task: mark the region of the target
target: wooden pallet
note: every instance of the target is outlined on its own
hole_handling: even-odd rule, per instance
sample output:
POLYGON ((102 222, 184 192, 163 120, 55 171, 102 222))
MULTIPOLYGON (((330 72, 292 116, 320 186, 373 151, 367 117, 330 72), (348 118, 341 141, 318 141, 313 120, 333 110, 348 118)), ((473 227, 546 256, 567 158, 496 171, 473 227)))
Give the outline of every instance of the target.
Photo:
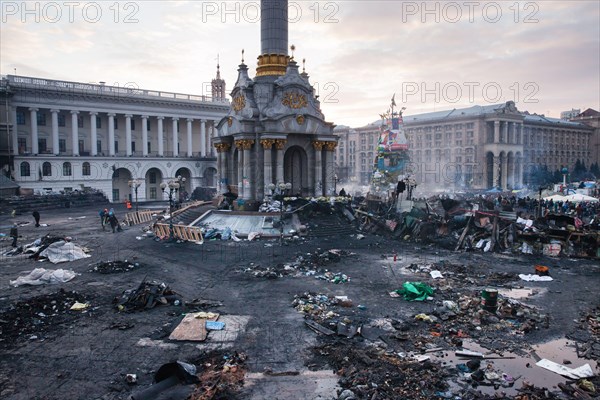
MULTIPOLYGON (((203 238, 201 228, 192 226, 173 224, 173 233, 176 238, 182 240, 190 241, 198 243, 203 243, 203 238)), ((157 223, 153 225, 153 230, 156 236, 161 237, 170 237, 170 228, 169 224, 161 223, 157 223)))
POLYGON ((147 223, 152 221, 154 217, 152 216, 157 212, 150 210, 144 210, 142 211, 137 211, 126 213, 124 221, 130 226, 135 225, 143 223, 147 223))

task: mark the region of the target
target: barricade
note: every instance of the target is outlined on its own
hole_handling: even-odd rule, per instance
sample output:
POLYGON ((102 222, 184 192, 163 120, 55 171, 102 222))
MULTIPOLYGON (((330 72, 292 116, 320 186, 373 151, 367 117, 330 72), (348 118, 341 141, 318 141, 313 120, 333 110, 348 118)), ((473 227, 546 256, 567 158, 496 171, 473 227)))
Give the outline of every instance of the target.
POLYGON ((126 213, 124 220, 126 224, 130 226, 139 224, 143 223, 147 223, 152 221, 154 217, 153 216, 157 212, 150 210, 144 210, 142 211, 138 211, 130 212, 126 213))
MULTIPOLYGON (((192 226, 173 224, 173 233, 175 238, 182 240, 190 241, 195 242, 201 244, 203 243, 203 238, 201 228, 192 226)), ((170 237, 170 225, 163 223, 155 223, 153 227, 154 234, 159 237, 170 237)))

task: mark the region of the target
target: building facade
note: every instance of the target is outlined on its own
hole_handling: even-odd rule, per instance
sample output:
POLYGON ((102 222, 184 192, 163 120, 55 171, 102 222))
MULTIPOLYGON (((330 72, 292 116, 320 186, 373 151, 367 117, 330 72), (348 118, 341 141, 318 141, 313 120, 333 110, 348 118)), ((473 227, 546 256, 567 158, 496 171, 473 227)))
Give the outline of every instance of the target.
POLYGON ((229 111, 229 103, 224 97, 225 83, 216 72, 212 96, 200 96, 141 89, 9 75, 2 78, 0 113, 2 164, 21 188, 57 192, 93 188, 103 191, 112 203, 131 198, 132 191, 127 182, 136 178, 142 182, 138 190, 138 200, 163 200, 160 183, 180 175, 187 179, 181 191, 191 193, 197 186, 216 186, 217 161, 212 145, 216 124, 229 111))
MULTIPOLYGON (((551 172, 565 166, 573 166, 578 159, 589 165, 594 156, 591 147, 595 133, 594 128, 577 121, 568 121, 519 111, 513 101, 503 104, 480 106, 408 116, 404 116, 404 127, 408 142, 411 161, 406 172, 413 174, 419 183, 431 190, 442 189, 488 189, 494 187, 509 189, 519 188, 531 182, 531 175, 536 167, 546 165, 551 172)), ((369 184, 379 133, 379 123, 374 123, 361 128, 338 127, 334 132, 340 136, 340 142, 335 156, 336 170, 362 185, 369 184)))

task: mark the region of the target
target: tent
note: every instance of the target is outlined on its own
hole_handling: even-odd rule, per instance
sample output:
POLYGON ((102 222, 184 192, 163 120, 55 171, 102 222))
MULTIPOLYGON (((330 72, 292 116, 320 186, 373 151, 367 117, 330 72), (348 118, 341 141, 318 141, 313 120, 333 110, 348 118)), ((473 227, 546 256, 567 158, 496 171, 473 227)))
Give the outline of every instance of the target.
POLYGON ((544 197, 543 200, 548 201, 549 201, 551 200, 555 202, 560 201, 566 201, 567 199, 566 197, 559 194, 555 194, 547 197, 544 197))
POLYGON ((563 197, 565 198, 563 199, 572 202, 581 202, 585 201, 592 202, 596 202, 600 201, 599 199, 589 196, 581 194, 574 194, 563 197))

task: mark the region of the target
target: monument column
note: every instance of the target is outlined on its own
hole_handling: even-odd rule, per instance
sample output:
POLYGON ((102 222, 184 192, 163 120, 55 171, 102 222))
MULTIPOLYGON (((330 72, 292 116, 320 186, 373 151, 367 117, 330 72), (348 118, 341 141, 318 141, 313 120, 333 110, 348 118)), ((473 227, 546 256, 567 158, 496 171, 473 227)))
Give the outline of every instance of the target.
POLYGON ((60 154, 59 147, 59 141, 58 116, 59 110, 57 109, 51 109, 52 117, 51 115, 52 121, 51 120, 52 126, 52 143, 53 153, 54 155, 58 155, 60 154))
POLYGON ((334 165, 333 154, 338 143, 329 141, 325 143, 325 177, 325 183, 326 181, 325 190, 326 188, 325 195, 328 196, 334 195, 334 165))
POLYGON ((39 152, 38 134, 37 115, 38 108, 29 108, 30 113, 31 133, 31 153, 36 156, 39 152))
POLYGON ((158 116, 157 119, 157 141, 158 141, 157 146, 158 156, 163 158, 164 154, 164 146, 163 127, 163 123, 164 117, 162 116, 158 116))
POLYGON ((108 113, 108 142, 109 156, 115 156, 115 148, 114 123, 114 118, 116 114, 112 113, 108 113))
POLYGON ((91 137, 90 152, 91 156, 96 156, 97 154, 97 122, 96 117, 97 119, 98 112, 96 112, 92 111, 91 113, 90 111, 90 125, 91 137))
POLYGON ((251 139, 245 139, 236 141, 236 146, 238 142, 243 152, 243 166, 242 170, 243 174, 242 180, 244 188, 242 198, 246 200, 251 200, 255 197, 253 192, 255 181, 254 183, 253 170, 251 160, 251 156, 250 152, 253 145, 254 145, 255 141, 251 139))
POLYGON ((315 190, 314 192, 314 196, 319 197, 323 195, 323 190, 324 184, 323 180, 322 157, 322 150, 325 142, 319 141, 313 141, 312 144, 315 151, 315 162, 314 171, 315 169, 314 180, 315 178, 314 185, 315 190))
POLYGON ((288 140, 282 139, 275 139, 276 155, 276 177, 275 182, 276 186, 279 183, 284 182, 284 154, 283 150, 287 141, 288 140))
POLYGON ((235 146, 237 149, 238 154, 237 177, 238 193, 238 198, 243 199, 244 197, 244 164, 245 162, 242 142, 238 140, 239 141, 235 141, 235 146))
POLYGON ((273 182, 272 175, 272 147, 276 140, 270 139, 261 139, 260 142, 263 148, 263 153, 264 186, 264 192, 265 196, 270 195, 270 191, 268 187, 273 182))
POLYGON ((72 119, 71 123, 72 125, 72 155, 74 156, 78 156, 79 154, 78 133, 78 117, 79 111, 73 110, 71 111, 72 119))

